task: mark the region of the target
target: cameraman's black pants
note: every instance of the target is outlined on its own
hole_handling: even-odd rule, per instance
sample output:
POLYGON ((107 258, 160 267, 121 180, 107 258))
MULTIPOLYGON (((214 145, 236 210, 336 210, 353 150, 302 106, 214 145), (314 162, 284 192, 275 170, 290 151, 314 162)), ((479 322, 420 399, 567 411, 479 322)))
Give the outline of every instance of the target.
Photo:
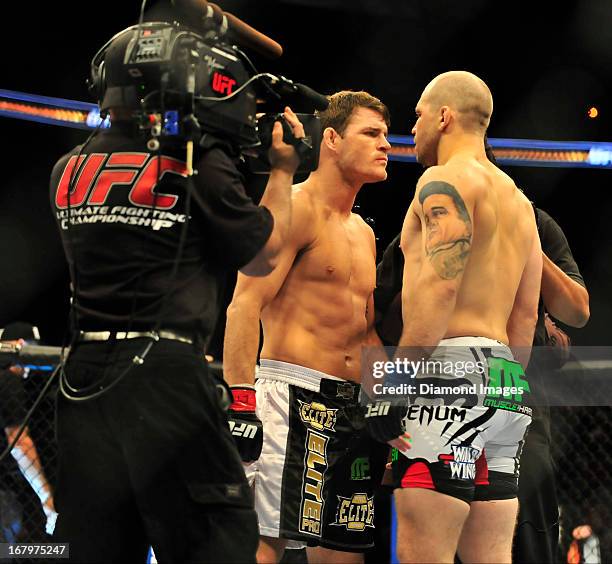
MULTIPOLYGON (((162 340, 154 344, 143 365, 134 367, 115 387, 97 399, 85 402, 73 402, 59 395, 57 409, 57 427, 60 461, 56 505, 59 514, 54 542, 70 542, 70 557, 73 562, 144 562, 148 546, 153 545, 159 563, 254 562, 258 538, 256 516, 240 459, 228 429, 226 416, 219 404, 218 391, 201 355, 190 345, 174 341, 162 340)), ((127 341, 78 344, 70 355, 66 371, 70 385, 81 387, 103 380, 105 386, 116 379, 135 355, 141 353, 147 341, 143 338, 127 341)))

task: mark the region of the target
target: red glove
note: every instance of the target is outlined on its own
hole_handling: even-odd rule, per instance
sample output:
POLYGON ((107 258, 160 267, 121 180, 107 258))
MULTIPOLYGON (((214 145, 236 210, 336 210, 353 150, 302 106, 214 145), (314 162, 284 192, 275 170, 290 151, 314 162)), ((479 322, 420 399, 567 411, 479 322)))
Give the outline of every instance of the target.
POLYGON ((254 386, 244 385, 230 387, 233 397, 233 401, 229 408, 228 413, 229 427, 243 461, 250 462, 257 460, 261 453, 263 442, 263 428, 261 420, 256 416, 256 394, 254 386))

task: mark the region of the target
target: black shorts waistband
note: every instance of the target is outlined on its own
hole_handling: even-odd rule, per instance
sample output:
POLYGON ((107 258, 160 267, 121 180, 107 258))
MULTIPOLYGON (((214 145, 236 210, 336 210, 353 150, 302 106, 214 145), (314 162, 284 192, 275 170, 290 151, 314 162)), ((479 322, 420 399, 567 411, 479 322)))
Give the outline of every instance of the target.
POLYGON ((360 385, 349 381, 340 381, 329 379, 322 379, 320 383, 320 394, 326 398, 352 400, 356 401, 359 397, 360 385))

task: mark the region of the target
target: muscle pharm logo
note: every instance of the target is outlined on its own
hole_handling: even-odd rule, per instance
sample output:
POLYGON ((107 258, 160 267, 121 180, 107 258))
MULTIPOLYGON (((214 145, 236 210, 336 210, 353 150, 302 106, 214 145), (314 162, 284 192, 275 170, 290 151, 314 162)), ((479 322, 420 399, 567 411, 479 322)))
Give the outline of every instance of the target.
POLYGON ((314 402, 310 403, 306 403, 298 400, 300 407, 299 411, 301 420, 305 423, 310 424, 315 430, 327 430, 334 431, 338 409, 329 409, 323 404, 314 402))
POLYGON ((331 525, 344 526, 347 530, 358 531, 363 531, 367 527, 374 527, 374 504, 373 497, 369 497, 364 493, 356 493, 350 498, 338 496, 339 503, 336 515, 336 521, 331 525))
POLYGON ((311 535, 321 536, 321 524, 324 505, 323 493, 324 481, 324 475, 328 465, 326 448, 329 438, 308 429, 306 436, 304 467, 301 502, 299 521, 299 532, 311 535))
POLYGON ((370 474, 369 459, 366 457, 359 457, 354 460, 351 466, 351 480, 365 480, 370 479, 370 474))
POLYGON ((532 415, 532 410, 530 407, 523 404, 526 396, 530 391, 530 387, 528 381, 526 380, 524 371, 520 363, 497 357, 490 357, 488 360, 489 367, 488 376, 488 385, 482 389, 486 395, 483 401, 483 406, 507 410, 532 415))
POLYGON ((449 464, 452 478, 467 480, 471 480, 475 479, 476 473, 476 469, 475 464, 476 460, 480 455, 480 451, 472 447, 451 445, 453 455, 439 455, 439 459, 449 464))

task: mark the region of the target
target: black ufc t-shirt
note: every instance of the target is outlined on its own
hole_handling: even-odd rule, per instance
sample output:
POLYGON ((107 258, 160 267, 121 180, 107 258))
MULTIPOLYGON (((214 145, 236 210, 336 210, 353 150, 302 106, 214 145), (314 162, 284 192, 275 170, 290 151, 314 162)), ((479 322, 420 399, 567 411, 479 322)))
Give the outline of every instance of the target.
MULTIPOLYGON (((574 259, 566 237, 561 228, 549 214, 539 208, 535 208, 538 229, 542 250, 553 263, 561 269, 564 273, 584 287, 585 283, 583 278, 574 259)), ((548 355, 539 358, 542 362, 535 366, 531 363, 530 381, 534 384, 535 396, 537 405, 533 409, 532 423, 529 431, 532 442, 542 438, 549 443, 551 439, 550 410, 547 405, 545 379, 549 371, 557 369, 547 365, 548 355), (537 390, 541 391, 539 395, 537 390)), ((542 347, 547 346, 547 337, 544 320, 545 309, 542 299, 540 299, 538 309, 538 317, 534 337, 533 345, 542 347)))
MULTIPOLYGON (((549 214, 536 207, 537 225, 542 249, 549 259, 557 266, 568 276, 584 287, 585 283, 572 254, 569 244, 561 228, 549 214)), ((534 344, 539 346, 546 344, 546 333, 544 323, 544 305, 540 299, 539 308, 539 312, 534 339, 534 344)))
POLYGON ((76 307, 79 330, 148 330, 154 328, 161 314, 161 327, 206 337, 211 333, 218 315, 221 288, 228 274, 247 264, 265 244, 273 230, 273 218, 268 209, 254 204, 244 191, 243 180, 234 161, 220 144, 194 155, 194 176, 187 177, 185 149, 178 143, 162 145, 161 154, 149 153, 136 125, 130 122, 117 122, 108 130, 102 130, 82 149, 78 147, 60 159, 53 169, 50 185, 51 206, 57 220, 76 291, 76 307), (178 260, 176 275, 172 274, 178 260))

